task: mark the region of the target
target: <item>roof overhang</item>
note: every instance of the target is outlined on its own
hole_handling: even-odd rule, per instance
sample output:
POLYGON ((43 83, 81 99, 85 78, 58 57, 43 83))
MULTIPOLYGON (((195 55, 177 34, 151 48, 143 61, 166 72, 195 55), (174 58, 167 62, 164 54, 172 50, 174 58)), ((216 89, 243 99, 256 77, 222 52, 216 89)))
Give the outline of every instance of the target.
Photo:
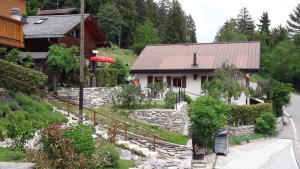
MULTIPOLYGON (((131 70, 130 72, 134 74, 160 74, 164 73, 169 74, 188 73, 205 73, 212 72, 217 69, 164 69, 166 70, 161 69, 159 70, 131 70)), ((255 73, 259 72, 259 69, 258 69, 252 68, 254 69, 238 69, 242 72, 245 73, 255 73)))

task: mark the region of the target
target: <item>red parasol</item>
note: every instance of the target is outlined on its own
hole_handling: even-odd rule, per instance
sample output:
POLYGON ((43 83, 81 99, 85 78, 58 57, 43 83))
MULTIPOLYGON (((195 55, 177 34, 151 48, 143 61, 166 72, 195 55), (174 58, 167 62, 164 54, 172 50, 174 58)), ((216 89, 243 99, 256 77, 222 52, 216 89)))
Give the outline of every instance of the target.
POLYGON ((102 56, 93 56, 95 57, 91 57, 90 60, 95 62, 99 62, 112 63, 116 63, 115 59, 110 58, 102 56))

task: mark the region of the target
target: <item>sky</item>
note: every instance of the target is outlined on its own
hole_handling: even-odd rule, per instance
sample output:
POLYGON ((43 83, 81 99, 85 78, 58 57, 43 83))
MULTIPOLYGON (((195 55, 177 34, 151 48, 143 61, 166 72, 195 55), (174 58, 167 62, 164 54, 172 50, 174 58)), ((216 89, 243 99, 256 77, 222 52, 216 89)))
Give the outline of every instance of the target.
POLYGON ((269 13, 269 17, 271 21, 271 28, 276 26, 280 24, 286 25, 286 21, 289 17, 289 15, 293 10, 299 2, 299 0, 179 0, 181 3, 184 10, 187 14, 191 14, 194 19, 196 23, 197 31, 197 38, 198 42, 212 42, 219 28, 223 25, 225 21, 231 18, 236 18, 239 12, 242 7, 247 7, 254 20, 257 25, 263 11, 267 11, 269 13))

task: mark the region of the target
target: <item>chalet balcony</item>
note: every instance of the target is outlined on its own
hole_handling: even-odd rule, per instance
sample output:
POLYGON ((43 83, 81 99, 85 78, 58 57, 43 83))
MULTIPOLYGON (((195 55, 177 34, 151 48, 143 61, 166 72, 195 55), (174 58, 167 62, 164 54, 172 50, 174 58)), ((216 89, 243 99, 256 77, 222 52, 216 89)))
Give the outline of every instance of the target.
POLYGON ((2 16, 0 16, 0 46, 4 46, 20 48, 24 48, 23 29, 23 23, 20 21, 2 16))

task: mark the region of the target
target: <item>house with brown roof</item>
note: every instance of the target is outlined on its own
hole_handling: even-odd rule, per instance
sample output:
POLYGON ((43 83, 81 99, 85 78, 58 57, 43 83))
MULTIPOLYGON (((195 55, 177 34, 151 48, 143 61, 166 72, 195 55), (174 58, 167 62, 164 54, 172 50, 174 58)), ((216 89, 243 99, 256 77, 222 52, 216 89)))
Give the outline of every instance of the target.
MULTIPOLYGON (((242 82, 246 85, 249 85, 249 80, 248 75, 260 71, 260 42, 240 42, 238 43, 209 43, 187 44, 176 44, 154 45, 150 45, 146 46, 132 67, 131 72, 135 74, 142 89, 145 90, 149 84, 160 82, 165 82, 169 88, 179 88, 183 90, 193 98, 203 95, 202 86, 207 80, 211 80, 213 77, 213 71, 221 67, 223 63, 233 64, 241 71, 245 73, 245 78, 242 82)), ((235 102, 239 104, 245 104, 246 102, 245 98, 235 102)))
POLYGON ((22 48, 24 47, 23 38, 23 29, 22 14, 26 13, 26 1, 24 0, 1 0, 0 3, 1 4, 0 11, 0 47, 13 48, 22 48))

